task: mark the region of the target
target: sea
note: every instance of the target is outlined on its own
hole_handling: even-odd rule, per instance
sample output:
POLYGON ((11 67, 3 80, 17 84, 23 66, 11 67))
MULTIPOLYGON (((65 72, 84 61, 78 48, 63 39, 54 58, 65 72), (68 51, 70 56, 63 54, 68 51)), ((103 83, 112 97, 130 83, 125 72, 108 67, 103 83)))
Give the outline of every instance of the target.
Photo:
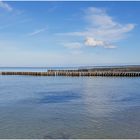
MULTIPOLYGON (((140 139, 140 77, 71 77, 55 76, 57 77, 49 76, 22 76, 10 75, 8 76, 4 75, 0 75, 0 139, 70 139, 116 139, 133 139, 137 138, 140 139)), ((0 71, 47 71, 49 68, 10 68, 2 67, 0 71)))

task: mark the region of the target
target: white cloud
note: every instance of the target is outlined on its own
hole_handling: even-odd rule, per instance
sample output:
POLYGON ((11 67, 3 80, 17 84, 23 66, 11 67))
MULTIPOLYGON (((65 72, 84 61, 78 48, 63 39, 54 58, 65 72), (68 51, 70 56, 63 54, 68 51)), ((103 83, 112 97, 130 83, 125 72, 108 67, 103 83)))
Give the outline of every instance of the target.
POLYGON ((97 8, 91 7, 85 11, 85 19, 88 23, 88 25, 86 29, 85 36, 93 36, 91 37, 96 38, 104 41, 113 42, 119 41, 124 38, 126 37, 127 33, 134 29, 135 25, 136 24, 130 24, 132 23, 126 24, 122 24, 114 20, 113 17, 109 16, 105 10, 97 8))
POLYGON ((87 37, 85 40, 85 42, 84 42, 86 46, 94 47, 98 47, 111 48, 116 48, 116 47, 106 42, 101 40, 97 40, 91 37, 87 37))
POLYGON ((84 31, 69 32, 65 33, 59 33, 56 35, 75 36, 83 38, 83 40, 86 40, 85 45, 90 46, 101 46, 105 48, 113 48, 116 46, 112 45, 116 42, 118 42, 127 37, 128 33, 134 29, 135 25, 135 24, 130 23, 126 24, 121 24, 123 23, 118 22, 112 17, 109 15, 108 14, 105 9, 98 8, 92 7, 90 7, 84 10, 84 19, 87 23, 86 27, 82 30, 84 31))
POLYGON ((87 37, 85 41, 85 45, 90 46, 96 47, 99 46, 104 46, 105 43, 103 41, 99 40, 97 40, 91 37, 87 37))
POLYGON ((105 10, 103 9, 101 9, 93 7, 89 7, 85 12, 86 14, 85 18, 89 23, 90 24, 92 25, 90 26, 99 26, 104 28, 105 26, 105 28, 110 27, 112 27, 116 25, 116 22, 113 21, 112 17, 111 17, 108 15, 107 14, 105 10))
POLYGON ((10 12, 14 9, 8 4, 7 3, 0 0, 0 8, 2 8, 10 12))
POLYGON ((41 33, 47 30, 47 28, 41 28, 43 29, 39 29, 32 32, 27 35, 32 36, 33 36, 41 33))

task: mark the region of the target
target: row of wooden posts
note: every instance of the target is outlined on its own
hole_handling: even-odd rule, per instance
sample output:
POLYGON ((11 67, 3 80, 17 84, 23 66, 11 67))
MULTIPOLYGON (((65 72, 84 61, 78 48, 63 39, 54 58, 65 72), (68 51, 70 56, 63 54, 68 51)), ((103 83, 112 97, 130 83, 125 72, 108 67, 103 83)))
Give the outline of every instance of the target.
POLYGON ((0 72, 0 75, 24 75, 39 76, 115 76, 130 77, 136 77, 140 76, 140 72, 115 72, 111 71, 109 72, 110 71, 104 72, 106 71, 100 72, 102 71, 98 72, 100 71, 95 72, 97 71, 93 72, 82 72, 74 71, 70 72, 66 71, 49 71, 47 72, 0 72))

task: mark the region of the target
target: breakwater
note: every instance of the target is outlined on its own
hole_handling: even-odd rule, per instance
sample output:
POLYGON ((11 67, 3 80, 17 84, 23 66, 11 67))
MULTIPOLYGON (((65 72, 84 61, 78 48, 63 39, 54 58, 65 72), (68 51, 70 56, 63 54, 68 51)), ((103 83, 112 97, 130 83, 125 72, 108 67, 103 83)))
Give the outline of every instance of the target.
POLYGON ((70 76, 74 77, 78 76, 76 77, 81 76, 105 76, 109 77, 110 76, 119 77, 117 76, 124 77, 136 77, 140 76, 140 72, 125 72, 115 71, 117 72, 113 71, 85 71, 69 70, 58 70, 60 71, 54 70, 50 70, 46 72, 0 72, 0 75, 21 75, 36 76, 70 76))

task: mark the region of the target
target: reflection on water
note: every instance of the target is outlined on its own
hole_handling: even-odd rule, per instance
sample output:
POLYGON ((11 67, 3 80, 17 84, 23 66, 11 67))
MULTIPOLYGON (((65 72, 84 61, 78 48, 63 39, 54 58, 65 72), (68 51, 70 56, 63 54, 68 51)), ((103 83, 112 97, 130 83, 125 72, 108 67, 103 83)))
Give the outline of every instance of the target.
POLYGON ((73 100, 75 100, 81 97, 75 93, 73 93, 69 91, 63 91, 59 93, 60 92, 57 92, 46 93, 46 95, 42 96, 42 97, 39 101, 39 103, 44 103, 42 104, 49 103, 62 103, 69 102, 73 100))
POLYGON ((45 77, 11 76, 1 76, 0 79, 0 138, 58 138, 62 139, 67 138, 140 138, 140 91, 140 78, 131 78, 87 77, 45 77))

